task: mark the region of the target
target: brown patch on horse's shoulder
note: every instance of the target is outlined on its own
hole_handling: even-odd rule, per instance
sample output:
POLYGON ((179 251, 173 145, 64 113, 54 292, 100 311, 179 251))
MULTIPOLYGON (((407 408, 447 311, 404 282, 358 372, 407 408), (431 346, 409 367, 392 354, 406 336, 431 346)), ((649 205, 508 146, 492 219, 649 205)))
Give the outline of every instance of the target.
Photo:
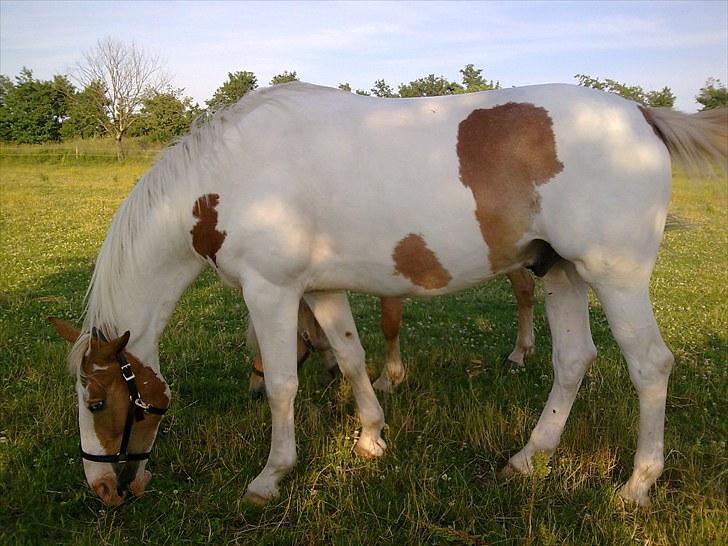
POLYGON ((445 287, 452 278, 450 274, 442 265, 433 251, 428 248, 423 238, 419 235, 411 233, 397 243, 392 254, 395 265, 395 274, 400 274, 406 277, 415 285, 428 289, 437 289, 445 287))
POLYGON ((495 273, 517 262, 519 251, 517 244, 540 209, 540 199, 535 187, 546 183, 564 169, 557 156, 552 120, 545 109, 529 103, 510 102, 492 108, 475 110, 459 124, 456 150, 458 157, 461 183, 472 191, 476 204, 475 214, 483 237, 490 251, 491 268, 495 273))
POLYGON ((214 193, 201 196, 195 203, 192 210, 193 216, 199 220, 191 230, 193 247, 197 253, 206 258, 209 258, 217 266, 216 255, 223 243, 227 235, 226 231, 217 231, 218 213, 216 208, 219 203, 219 195, 214 193))

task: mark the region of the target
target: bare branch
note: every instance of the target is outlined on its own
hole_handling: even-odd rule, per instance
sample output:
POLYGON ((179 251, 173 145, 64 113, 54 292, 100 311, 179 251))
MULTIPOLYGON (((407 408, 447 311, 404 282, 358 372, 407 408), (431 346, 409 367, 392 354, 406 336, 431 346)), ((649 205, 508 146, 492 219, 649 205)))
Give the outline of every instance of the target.
POLYGON ((124 157, 120 142, 122 137, 133 123, 146 95, 152 91, 163 92, 170 84, 170 77, 164 72, 158 55, 146 53, 133 42, 126 44, 109 36, 97 43, 95 48, 83 54, 83 59, 77 63, 73 78, 79 85, 86 87, 99 81, 104 89, 104 95, 99 97, 99 110, 105 113, 104 119, 99 120, 117 140, 120 158, 124 157))

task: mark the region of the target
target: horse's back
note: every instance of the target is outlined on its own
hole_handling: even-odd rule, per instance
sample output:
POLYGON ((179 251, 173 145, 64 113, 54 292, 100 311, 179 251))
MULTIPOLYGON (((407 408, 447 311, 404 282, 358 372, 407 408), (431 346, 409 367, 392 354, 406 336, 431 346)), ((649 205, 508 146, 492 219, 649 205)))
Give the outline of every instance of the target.
POLYGON ((455 96, 408 99, 378 99, 296 82, 260 95, 259 106, 246 112, 238 122, 241 154, 240 169, 230 181, 240 233, 264 233, 267 240, 260 250, 270 262, 270 248, 277 248, 276 256, 312 273, 314 287, 346 287, 372 291, 375 287, 357 285, 357 271, 367 271, 387 287, 381 293, 408 291, 412 280, 396 269, 396 253, 405 246, 421 260, 425 254, 445 272, 415 290, 433 293, 462 288, 517 265, 529 240, 546 239, 562 255, 577 258, 591 239, 611 237, 610 230, 640 238, 645 219, 635 218, 641 206, 652 210, 655 230, 669 198, 669 160, 665 149, 633 102, 593 90, 561 84, 507 89, 455 96), (260 230, 262 221, 271 229, 260 230))

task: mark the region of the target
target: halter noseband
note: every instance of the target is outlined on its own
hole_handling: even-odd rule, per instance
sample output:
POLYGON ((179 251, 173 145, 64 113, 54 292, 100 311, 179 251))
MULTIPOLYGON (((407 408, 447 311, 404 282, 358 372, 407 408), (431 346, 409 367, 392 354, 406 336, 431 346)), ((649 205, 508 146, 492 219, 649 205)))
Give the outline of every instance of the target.
MULTIPOLYGON (((159 408, 143 401, 139 392, 131 366, 121 350, 116 356, 116 361, 120 366, 120 370, 129 392, 129 404, 121 443, 117 454, 111 455, 99 455, 87 453, 79 445, 81 458, 94 462, 111 463, 124 463, 128 461, 137 461, 149 459, 151 451, 140 453, 128 453, 128 445, 134 422, 143 420, 145 414, 164 415, 168 408, 159 408)), ((92 336, 108 343, 107 337, 99 330, 93 327, 92 336)))

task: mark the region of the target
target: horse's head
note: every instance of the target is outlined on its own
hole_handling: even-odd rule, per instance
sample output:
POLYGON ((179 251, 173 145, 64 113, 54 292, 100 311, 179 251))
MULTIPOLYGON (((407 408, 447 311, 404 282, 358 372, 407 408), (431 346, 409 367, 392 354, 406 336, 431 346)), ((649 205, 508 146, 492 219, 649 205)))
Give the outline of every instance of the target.
POLYGON ((142 494, 152 475, 144 468, 155 438, 161 418, 169 403, 169 389, 160 375, 125 350, 129 337, 129 332, 113 340, 107 340, 101 333, 83 334, 65 321, 51 318, 50 321, 62 337, 75 345, 70 358, 77 377, 76 388, 79 406, 79 424, 84 471, 89 484, 105 503, 116 506, 122 503, 128 489, 137 496, 142 494))

